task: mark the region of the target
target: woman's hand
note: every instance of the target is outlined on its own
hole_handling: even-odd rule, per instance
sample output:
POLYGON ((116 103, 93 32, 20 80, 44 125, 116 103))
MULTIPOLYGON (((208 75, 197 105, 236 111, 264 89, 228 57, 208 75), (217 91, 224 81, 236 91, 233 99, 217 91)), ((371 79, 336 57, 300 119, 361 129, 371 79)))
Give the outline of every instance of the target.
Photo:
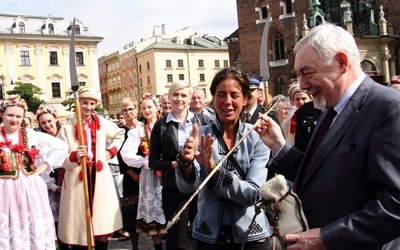
POLYGON ((183 161, 190 162, 194 160, 195 154, 197 150, 198 146, 199 136, 198 138, 199 129, 197 124, 193 124, 192 136, 188 137, 181 152, 179 153, 181 154, 180 156, 183 161))
POLYGON ((210 133, 205 136, 203 134, 201 139, 202 141, 200 149, 200 153, 196 156, 196 160, 198 161, 201 166, 205 167, 209 174, 213 169, 216 165, 214 161, 212 156, 213 152, 213 145, 215 138, 212 137, 210 133))
POLYGON ((48 163, 47 162, 43 162, 41 165, 37 166, 35 172, 40 175, 41 174, 47 169, 50 167, 48 163))
POLYGON ((282 147, 285 143, 285 139, 282 133, 281 127, 271 118, 265 114, 258 117, 262 120, 259 123, 255 128, 255 129, 258 133, 260 136, 261 140, 265 143, 267 147, 269 147, 273 154, 277 154, 282 147))

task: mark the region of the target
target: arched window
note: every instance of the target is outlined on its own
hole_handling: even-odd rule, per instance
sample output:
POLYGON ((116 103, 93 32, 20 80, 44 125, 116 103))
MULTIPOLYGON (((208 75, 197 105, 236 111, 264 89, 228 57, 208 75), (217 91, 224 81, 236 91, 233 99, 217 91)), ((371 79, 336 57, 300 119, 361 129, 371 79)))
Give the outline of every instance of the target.
POLYGON ((284 76, 280 76, 278 80, 278 84, 279 94, 286 95, 287 93, 287 87, 286 78, 284 76))
POLYGON ((25 26, 26 25, 22 22, 20 22, 19 25, 19 33, 26 33, 25 26))
POLYGON ((370 75, 375 75, 377 72, 375 65, 371 62, 367 60, 363 60, 361 63, 361 66, 364 72, 370 75))
POLYGON ((48 26, 48 34, 54 34, 54 25, 50 23, 48 26))
POLYGON ((277 32, 274 38, 274 46, 275 60, 281 60, 285 59, 285 55, 284 40, 282 34, 279 32, 277 32))

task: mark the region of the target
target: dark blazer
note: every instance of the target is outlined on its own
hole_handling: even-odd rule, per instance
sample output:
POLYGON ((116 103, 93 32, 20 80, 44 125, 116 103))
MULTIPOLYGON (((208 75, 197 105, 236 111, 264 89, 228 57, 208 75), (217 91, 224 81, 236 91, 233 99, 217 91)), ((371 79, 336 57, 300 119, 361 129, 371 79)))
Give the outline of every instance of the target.
MULTIPOLYGON (((400 152, 400 93, 374 82, 370 77, 366 77, 349 101, 321 143, 310 166, 309 172, 303 182, 301 178, 310 152, 316 136, 314 132, 305 154, 286 143, 281 150, 274 161, 269 162, 269 167, 286 175, 287 179, 294 180, 294 189, 303 203, 303 207, 311 229, 321 227, 322 239, 328 249, 378 249, 385 243, 400 236, 400 152)), ((315 131, 317 132, 320 124, 316 125, 315 131)), ((325 116, 326 111, 321 116, 321 120, 325 116)))
POLYGON ((262 105, 257 105, 257 106, 249 121, 245 121, 251 124, 255 124, 259 116, 259 113, 263 114, 264 112, 265 114, 265 110, 262 105))
MULTIPOLYGON (((172 162, 176 161, 176 157, 179 153, 178 136, 178 123, 173 121, 166 123, 167 115, 161 119, 157 120, 153 127, 150 139, 150 147, 149 164, 149 168, 153 170, 158 170, 162 171, 162 187, 176 187, 175 180, 175 170, 172 166, 172 162)), ((193 117, 191 121, 199 125, 196 119, 193 117)))

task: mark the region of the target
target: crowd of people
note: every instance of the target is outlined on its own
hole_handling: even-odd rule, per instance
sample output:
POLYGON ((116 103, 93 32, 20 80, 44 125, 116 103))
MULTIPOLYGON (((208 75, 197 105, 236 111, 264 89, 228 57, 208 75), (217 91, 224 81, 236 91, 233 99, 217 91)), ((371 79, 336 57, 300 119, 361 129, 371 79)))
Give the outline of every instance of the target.
POLYGON ((78 89, 80 117, 75 116, 61 124, 57 110, 53 106, 41 105, 34 115, 28 112, 26 101, 17 95, 11 95, 0 104, 2 123, 0 141, 0 190, 2 197, 0 208, 0 249, 55 249, 56 245, 61 249, 86 249, 89 241, 98 250, 107 249, 109 240, 118 231, 131 240, 132 249, 139 249, 138 240, 141 236, 152 237, 155 249, 163 249, 163 238, 166 243, 165 249, 243 249, 268 249, 273 232, 266 213, 259 213, 254 205, 260 201, 259 188, 277 173, 283 174, 299 197, 310 229, 304 232, 282 235, 288 249, 399 249, 400 233, 400 156, 396 151, 400 146, 397 136, 400 132, 400 93, 396 88, 400 81, 400 77, 393 77, 390 88, 377 83, 362 71, 357 46, 352 35, 340 27, 326 23, 315 27, 297 43, 294 49, 297 78, 292 80, 286 94, 274 96, 267 104, 260 86, 262 79, 254 74, 249 76, 235 69, 227 68, 218 72, 210 84, 211 102, 207 105, 204 90, 183 81, 173 83, 168 92, 156 100, 151 93, 145 93, 139 101, 128 97, 121 101, 121 114, 118 124, 95 113, 95 109, 101 98, 92 87, 84 86, 78 89), (89 210, 90 233, 86 224, 89 210), (178 213, 179 219, 168 225, 178 213), (36 117, 38 128, 32 129, 36 117), (85 183, 88 193, 83 192, 85 183))

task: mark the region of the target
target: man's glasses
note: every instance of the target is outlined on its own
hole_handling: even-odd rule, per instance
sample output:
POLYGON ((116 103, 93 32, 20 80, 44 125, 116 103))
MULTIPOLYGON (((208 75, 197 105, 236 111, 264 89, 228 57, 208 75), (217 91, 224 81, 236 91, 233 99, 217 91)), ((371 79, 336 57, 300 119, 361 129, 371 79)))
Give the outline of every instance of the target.
POLYGON ((137 108, 129 108, 127 109, 122 109, 122 112, 125 113, 131 112, 135 110, 137 108))

